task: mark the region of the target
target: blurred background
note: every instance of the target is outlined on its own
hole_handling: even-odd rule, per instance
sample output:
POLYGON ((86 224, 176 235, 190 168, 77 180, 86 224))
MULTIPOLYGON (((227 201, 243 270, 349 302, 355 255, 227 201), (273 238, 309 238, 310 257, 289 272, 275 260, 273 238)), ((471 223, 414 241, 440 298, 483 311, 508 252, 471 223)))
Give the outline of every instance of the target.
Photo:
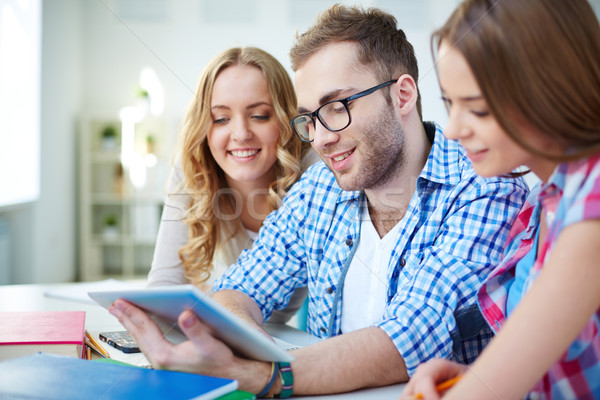
MULTIPOLYGON (((317 14, 336 2, 327 0, 0 0, 0 284, 45 283, 103 279, 109 277, 124 279, 144 277, 149 269, 162 206, 163 190, 179 128, 204 65, 219 52, 232 46, 259 46, 277 57, 290 73, 288 52, 297 31, 303 31, 312 24, 317 14)), ((439 96, 429 45, 430 33, 441 25, 460 0, 365 0, 337 2, 382 8, 393 14, 415 48, 419 62, 424 118, 445 125, 447 117, 439 96)), ((600 0, 590 0, 598 16, 600 0)))

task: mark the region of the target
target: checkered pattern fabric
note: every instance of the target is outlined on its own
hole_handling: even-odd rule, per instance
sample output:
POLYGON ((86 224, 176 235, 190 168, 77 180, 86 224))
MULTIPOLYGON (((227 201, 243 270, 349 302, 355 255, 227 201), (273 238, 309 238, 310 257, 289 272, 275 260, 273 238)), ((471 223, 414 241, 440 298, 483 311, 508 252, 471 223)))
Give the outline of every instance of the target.
MULTIPOLYGON (((491 275, 479 292, 479 304, 485 318, 493 329, 498 330, 505 322, 507 296, 514 280, 516 265, 529 251, 535 242, 535 231, 542 209, 546 213, 548 232, 535 263, 531 266, 523 293, 526 293, 542 269, 560 234, 567 226, 581 221, 600 218, 600 155, 586 160, 560 164, 546 184, 533 190, 509 235, 509 245, 506 251, 506 258, 491 275)), ((527 398, 546 399, 585 399, 600 398, 600 309, 591 318, 583 330, 561 358, 533 389, 527 398)))
MULTIPOLYGON (((483 179, 475 174, 462 148, 456 143, 446 139, 438 126, 430 154, 423 171, 415 179, 415 190, 398 232, 397 244, 390 260, 387 273, 389 283, 386 310, 376 325, 385 331, 393 341, 405 361, 409 374, 422 362, 434 357, 454 358, 463 361, 471 361, 489 338, 489 334, 476 334, 460 342, 460 351, 453 352, 452 334, 458 332, 455 312, 475 303, 477 291, 493 267, 500 262, 510 227, 527 196, 527 185, 521 180, 497 178, 483 179)), ((360 237, 360 206, 366 206, 363 192, 341 191, 333 175, 323 163, 318 163, 306 172, 298 183, 290 190, 281 207, 267 218, 252 249, 242 253, 239 259, 215 285, 214 290, 235 289, 246 293, 256 301, 266 320, 273 310, 284 308, 296 287, 309 286, 308 331, 318 336, 329 337, 340 334, 343 281, 360 237)))

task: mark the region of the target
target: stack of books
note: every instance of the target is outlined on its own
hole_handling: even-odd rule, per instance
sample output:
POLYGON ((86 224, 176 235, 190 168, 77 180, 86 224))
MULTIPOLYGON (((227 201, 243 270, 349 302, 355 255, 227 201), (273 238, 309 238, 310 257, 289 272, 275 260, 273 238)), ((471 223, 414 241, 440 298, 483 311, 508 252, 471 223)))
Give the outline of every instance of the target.
POLYGON ((85 358, 85 311, 41 311, 39 312, 0 312, 0 360, 9 359, 41 352, 80 358, 85 358))
POLYGON ((239 383, 235 380, 188 373, 141 368, 111 360, 100 344, 85 332, 85 311, 46 311, 42 312, 0 312, 0 398, 36 398, 66 400, 98 398, 107 399, 139 398, 150 399, 195 399, 199 400, 255 399, 252 394, 236 390, 239 383), (86 348, 92 349, 105 357, 102 362, 84 360, 90 356, 86 348))

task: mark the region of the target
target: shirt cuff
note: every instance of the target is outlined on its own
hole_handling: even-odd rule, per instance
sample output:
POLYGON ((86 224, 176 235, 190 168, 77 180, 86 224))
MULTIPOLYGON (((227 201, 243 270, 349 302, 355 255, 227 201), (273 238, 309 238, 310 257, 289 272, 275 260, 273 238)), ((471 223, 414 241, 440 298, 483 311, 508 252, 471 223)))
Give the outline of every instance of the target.
POLYGON ((441 316, 430 307, 417 307, 408 303, 404 303, 401 309, 395 310, 396 317, 383 320, 376 325, 386 332, 398 350, 406 365, 408 375, 412 376, 419 364, 434 358, 441 358, 452 359, 453 342, 449 331, 441 316))

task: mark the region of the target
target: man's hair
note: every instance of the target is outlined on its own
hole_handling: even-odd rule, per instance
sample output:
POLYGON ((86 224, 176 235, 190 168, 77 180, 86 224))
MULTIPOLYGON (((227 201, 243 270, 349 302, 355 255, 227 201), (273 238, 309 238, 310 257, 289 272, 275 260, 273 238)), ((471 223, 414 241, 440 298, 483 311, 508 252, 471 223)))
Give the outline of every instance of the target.
MULTIPOLYGON (((418 66, 413 47, 407 40, 403 31, 397 28, 397 21, 395 17, 377 8, 364 9, 360 7, 353 7, 336 4, 320 14, 317 19, 315 24, 302 34, 297 34, 295 43, 289 52, 293 71, 297 71, 312 55, 324 47, 332 43, 347 42, 356 43, 359 49, 358 60, 365 66, 373 69, 378 79, 382 82, 398 78, 404 74, 410 75, 418 83, 418 66)), ((421 117, 421 101, 419 93, 417 101, 417 110, 421 117)))
POLYGON ((465 58, 493 115, 506 133, 526 150, 534 154, 554 160, 566 160, 600 152, 600 26, 588 0, 465 0, 454 12, 443 27, 432 35, 432 49, 435 56, 441 42, 460 52, 465 58), (570 151, 563 157, 548 153, 546 149, 533 147, 517 127, 515 121, 523 121, 570 151))

